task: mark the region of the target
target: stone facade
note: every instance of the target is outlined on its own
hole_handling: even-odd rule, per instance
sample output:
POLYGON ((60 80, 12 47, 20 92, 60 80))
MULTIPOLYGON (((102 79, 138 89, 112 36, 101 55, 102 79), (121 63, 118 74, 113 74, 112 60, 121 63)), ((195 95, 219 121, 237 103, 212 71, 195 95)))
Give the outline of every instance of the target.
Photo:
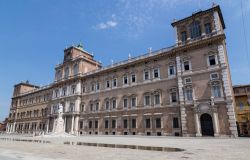
POLYGON ((233 86, 235 99, 235 104, 236 102, 235 108, 236 116, 238 131, 239 136, 250 136, 250 85, 235 85, 237 86, 233 86))
POLYGON ((50 86, 38 87, 25 83, 15 85, 7 128, 7 132, 29 133, 34 132, 51 132, 55 126, 55 120, 58 115, 58 105, 63 104, 64 131, 74 134, 85 134, 149 135, 168 136, 166 135, 185 136, 230 136, 237 137, 237 131, 234 110, 234 101, 229 67, 227 56, 224 31, 225 27, 221 11, 219 6, 214 6, 207 10, 195 13, 191 16, 172 23, 176 33, 176 44, 171 47, 165 48, 123 61, 103 68, 100 63, 94 60, 93 56, 84 50, 81 45, 71 47, 64 50, 64 62, 56 67, 55 80, 50 86))

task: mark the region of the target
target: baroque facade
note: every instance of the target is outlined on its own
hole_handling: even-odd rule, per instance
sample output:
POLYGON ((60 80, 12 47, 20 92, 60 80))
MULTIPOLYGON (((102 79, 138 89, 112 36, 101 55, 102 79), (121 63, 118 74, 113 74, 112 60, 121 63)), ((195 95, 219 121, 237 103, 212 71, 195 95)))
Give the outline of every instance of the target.
POLYGON ((233 86, 234 93, 236 106, 235 108, 236 116, 238 131, 239 136, 250 136, 250 85, 235 85, 237 86, 233 86))
POLYGON ((234 108, 234 100, 226 48, 225 35, 224 31, 225 27, 220 7, 215 5, 212 8, 194 13, 190 16, 172 23, 176 36, 176 44, 171 47, 165 48, 136 57, 130 57, 126 60, 103 68, 100 63, 80 45, 70 47, 64 50, 64 62, 55 67, 55 81, 48 86, 40 87, 26 83, 22 83, 15 85, 7 128, 8 133, 54 132, 55 120, 58 115, 58 105, 63 104, 64 131, 69 133, 79 135, 89 134, 108 135, 150 135, 165 136, 169 135, 182 136, 230 136, 237 137, 237 131, 234 108))

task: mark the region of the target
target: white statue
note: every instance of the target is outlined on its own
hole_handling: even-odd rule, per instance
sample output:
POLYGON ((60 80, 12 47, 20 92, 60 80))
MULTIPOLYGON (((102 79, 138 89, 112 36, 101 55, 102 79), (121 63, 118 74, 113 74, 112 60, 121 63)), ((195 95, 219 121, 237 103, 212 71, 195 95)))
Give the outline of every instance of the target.
POLYGON ((62 118, 63 116, 63 108, 62 104, 59 104, 58 107, 58 116, 56 120, 55 118, 55 127, 54 132, 57 133, 64 133, 65 132, 64 129, 64 119, 62 118))
POLYGON ((59 115, 63 113, 63 108, 62 104, 59 104, 58 109, 58 111, 59 115))

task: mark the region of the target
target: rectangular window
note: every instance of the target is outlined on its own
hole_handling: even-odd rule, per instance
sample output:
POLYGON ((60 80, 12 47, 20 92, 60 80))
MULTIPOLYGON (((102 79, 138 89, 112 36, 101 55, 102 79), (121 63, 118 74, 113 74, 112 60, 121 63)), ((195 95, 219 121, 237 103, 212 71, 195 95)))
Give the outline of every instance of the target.
POLYGON ((160 74, 159 76, 159 68, 155 69, 154 70, 154 78, 159 78, 160 74))
POLYGON ((112 100, 112 109, 116 109, 116 100, 114 100, 116 99, 112 100))
POLYGON ((145 119, 145 127, 147 128, 151 128, 151 123, 149 122, 151 122, 149 118, 147 119, 145 119))
POLYGON ((105 120, 105 127, 106 129, 109 128, 109 121, 107 120, 105 120))
POLYGON ((117 79, 113 79, 113 87, 117 87, 117 79))
POLYGON ((221 95, 220 86, 218 85, 214 86, 212 86, 212 93, 214 97, 221 97, 221 95))
POLYGON ((160 103, 160 96, 161 95, 157 94, 155 96, 154 94, 155 105, 159 105, 160 103))
POLYGON ((193 99, 193 94, 192 89, 186 89, 186 100, 188 101, 192 101, 193 99))
POLYGON ((215 55, 211 55, 207 58, 209 58, 209 65, 211 66, 216 65, 216 62, 215 55))
POLYGON ((177 93, 176 92, 172 92, 171 95, 171 101, 172 103, 176 103, 177 101, 177 93))
POLYGON ((134 83, 136 82, 136 76, 137 75, 133 74, 131 76, 131 82, 134 83))
POLYGON ((96 88, 97 91, 100 90, 100 83, 98 82, 97 81, 96 88))
POLYGON ((184 32, 181 32, 181 38, 182 42, 186 42, 187 38, 187 34, 186 31, 182 31, 184 32))
POLYGON ((80 121, 80 129, 84 128, 83 127, 83 123, 84 122, 80 121))
POLYGON ((83 112, 84 112, 85 109, 85 105, 81 105, 81 107, 80 111, 83 112))
POLYGON ((155 120, 156 124, 156 128, 161 128, 161 118, 156 118, 155 120))
POLYGON ((95 123, 95 128, 98 128, 98 120, 96 120, 95 123))
POLYGON ((99 111, 99 102, 97 102, 96 105, 96 109, 94 110, 99 111))
POLYGON ((84 85, 82 88, 83 93, 87 92, 86 91, 86 87, 84 85))
POLYGON ((76 85, 72 86, 72 94, 75 94, 75 90, 76 86, 74 86, 76 85))
POLYGON ((150 76, 149 78, 149 71, 144 71, 144 80, 149 80, 150 76))
POLYGON ((112 128, 116 128, 116 120, 112 120, 112 128))
POLYGON ((132 121, 132 128, 136 128, 136 119, 132 119, 131 123, 132 121))
POLYGON ((179 122, 177 117, 173 118, 173 128, 179 128, 179 122))
POLYGON ((191 77, 186 78, 183 80, 185 80, 185 84, 191 84, 192 82, 192 81, 191 77))
POLYGON ((169 75, 175 75, 175 69, 173 65, 170 65, 169 68, 169 75))
POLYGON ((136 97, 132 97, 131 102, 131 107, 136 107, 136 97))
POLYGON ((105 105, 105 109, 108 110, 109 110, 109 101, 106 101, 105 105))
POLYGON ((190 70, 190 66, 189 61, 185 61, 184 64, 184 69, 185 71, 189 71, 190 70))
POLYGON ((128 99, 124 99, 123 102, 123 107, 126 108, 128 107, 128 99))
POLYGON ((146 105, 150 105, 150 96, 148 95, 147 94, 144 98, 144 104, 146 105))
POLYGON ((92 113, 93 109, 93 104, 90 104, 90 110, 92 113))
POLYGON ((128 78, 126 74, 123 78, 123 82, 124 84, 128 84, 128 78))
POLYGON ((110 86, 110 84, 108 80, 106 82, 106 88, 109 88, 110 86))
POLYGON ((89 128, 92 128, 92 121, 89 121, 89 128))
POLYGON ((205 26, 205 30, 206 34, 210 34, 212 32, 211 28, 211 24, 210 23, 206 23, 205 26))
POLYGON ((127 121, 128 123, 127 119, 124 119, 123 122, 123 126, 124 128, 128 128, 128 124, 127 121))
POLYGON ((67 87, 63 88, 63 96, 66 96, 67 92, 67 88, 65 88, 67 87))
POLYGON ((95 89, 95 84, 93 82, 91 85, 91 91, 94 91, 95 89))
POLYGON ((217 80, 219 77, 218 73, 213 73, 211 74, 210 75, 210 79, 213 80, 217 80))
POLYGON ((59 95, 59 91, 57 90, 55 90, 55 97, 57 98, 59 95))

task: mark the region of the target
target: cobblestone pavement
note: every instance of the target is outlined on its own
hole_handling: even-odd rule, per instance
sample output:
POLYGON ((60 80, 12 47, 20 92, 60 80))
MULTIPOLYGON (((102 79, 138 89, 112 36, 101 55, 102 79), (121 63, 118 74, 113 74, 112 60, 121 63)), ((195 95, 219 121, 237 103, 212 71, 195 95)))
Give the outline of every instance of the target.
POLYGON ((86 160, 134 160, 132 159, 141 160, 181 160, 185 159, 196 160, 250 160, 250 138, 239 138, 235 139, 231 138, 195 138, 173 137, 155 137, 133 136, 88 136, 60 138, 41 138, 16 135, 0 135, 0 160, 53 160, 79 160, 77 159, 86 160), (154 148, 161 147, 169 147, 171 152, 165 151, 142 150, 125 148, 114 148, 117 146, 154 146, 154 148), (182 149, 185 151, 178 150, 180 151, 171 150, 171 148, 177 148, 182 149), (106 145, 106 147, 94 146, 98 143, 99 144, 106 145), (87 144, 85 145, 75 145, 77 144, 87 144), (93 146, 85 146, 87 145, 95 145, 93 146), (107 145, 112 144, 114 145, 107 145))

